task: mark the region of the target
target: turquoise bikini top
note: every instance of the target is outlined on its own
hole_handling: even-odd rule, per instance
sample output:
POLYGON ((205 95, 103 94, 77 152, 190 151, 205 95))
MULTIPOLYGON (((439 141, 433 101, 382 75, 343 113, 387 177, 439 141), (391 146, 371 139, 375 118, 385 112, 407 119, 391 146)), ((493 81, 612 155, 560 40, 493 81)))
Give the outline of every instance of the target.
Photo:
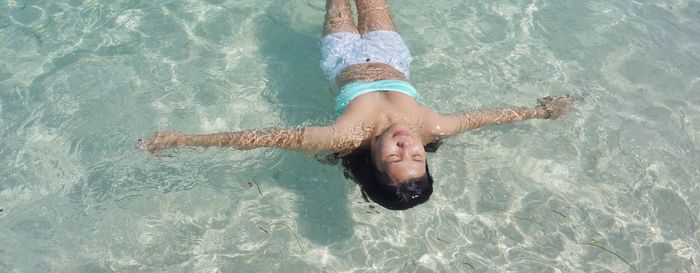
POLYGON ((398 80, 379 80, 381 81, 365 82, 354 82, 343 86, 339 94, 336 98, 335 110, 338 115, 342 114, 347 106, 352 100, 361 95, 372 92, 385 91, 390 91, 399 92, 410 96, 420 100, 420 96, 414 87, 409 82, 398 80))

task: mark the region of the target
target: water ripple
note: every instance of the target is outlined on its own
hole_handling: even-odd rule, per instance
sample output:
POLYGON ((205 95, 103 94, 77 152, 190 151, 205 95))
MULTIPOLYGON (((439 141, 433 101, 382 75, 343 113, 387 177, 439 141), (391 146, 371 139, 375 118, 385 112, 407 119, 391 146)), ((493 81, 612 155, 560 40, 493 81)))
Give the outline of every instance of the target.
POLYGON ((172 150, 174 157, 157 157, 135 150, 135 140, 159 129, 203 133, 273 126, 297 126, 331 121, 333 93, 320 75, 318 45, 324 3, 313 0, 278 1, 261 6, 259 1, 183 0, 165 2, 68 0, 0 2, 0 163, 0 244, 13 251, 0 249, 0 270, 23 272, 279 272, 633 272, 698 272, 700 189, 699 105, 700 33, 698 1, 567 2, 543 0, 486 2, 470 1, 412 1, 392 7, 396 23, 413 54, 412 79, 430 105, 443 112, 490 107, 534 105, 534 100, 545 95, 570 93, 585 98, 565 121, 537 121, 482 129, 447 140, 438 153, 428 155, 437 190, 429 203, 404 212, 389 211, 363 200, 356 186, 342 177, 340 166, 322 165, 306 155, 266 149, 241 152, 219 149, 172 150))

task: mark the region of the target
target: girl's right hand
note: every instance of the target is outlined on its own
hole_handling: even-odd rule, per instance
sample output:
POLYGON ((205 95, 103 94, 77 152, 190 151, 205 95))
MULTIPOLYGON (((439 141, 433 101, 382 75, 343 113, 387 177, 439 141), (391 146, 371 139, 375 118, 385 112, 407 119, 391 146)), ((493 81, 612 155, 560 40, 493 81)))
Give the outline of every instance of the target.
POLYGON ((147 151, 150 153, 156 153, 161 150, 173 147, 180 147, 180 140, 185 136, 179 132, 169 131, 160 131, 154 133, 151 139, 143 140, 145 139, 138 139, 139 149, 142 150, 147 151))

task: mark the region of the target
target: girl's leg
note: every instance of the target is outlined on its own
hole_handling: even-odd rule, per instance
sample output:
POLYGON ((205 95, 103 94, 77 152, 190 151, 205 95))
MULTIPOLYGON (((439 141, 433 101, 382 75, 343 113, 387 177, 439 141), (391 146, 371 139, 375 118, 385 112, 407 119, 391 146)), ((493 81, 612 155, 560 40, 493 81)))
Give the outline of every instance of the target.
POLYGON ((349 0, 327 0, 326 7, 326 12, 324 26, 323 36, 335 32, 341 32, 358 33, 358 30, 354 23, 353 16, 349 0))
POLYGON ((376 30, 383 30, 396 31, 393 22, 389 9, 389 6, 385 0, 355 0, 358 13, 358 26, 360 34, 363 35, 368 32, 376 30))

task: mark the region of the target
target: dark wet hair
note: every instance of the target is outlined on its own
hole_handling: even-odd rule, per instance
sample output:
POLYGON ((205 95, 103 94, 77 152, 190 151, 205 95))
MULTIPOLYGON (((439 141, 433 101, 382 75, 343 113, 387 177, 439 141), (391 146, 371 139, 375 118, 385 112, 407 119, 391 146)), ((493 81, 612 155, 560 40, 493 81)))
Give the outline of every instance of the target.
MULTIPOLYGON (((388 209, 395 210, 403 210, 408 209, 425 202, 429 199, 433 191, 433 180, 426 161, 426 172, 424 176, 411 179, 407 181, 396 181, 400 183, 393 183, 387 174, 378 170, 372 159, 370 148, 364 149, 356 150, 351 153, 341 157, 345 177, 350 179, 357 183, 361 188, 362 194, 366 201, 370 199, 376 203, 388 209)), ((425 146, 426 152, 435 152, 441 143, 440 141, 436 141, 425 146)))

